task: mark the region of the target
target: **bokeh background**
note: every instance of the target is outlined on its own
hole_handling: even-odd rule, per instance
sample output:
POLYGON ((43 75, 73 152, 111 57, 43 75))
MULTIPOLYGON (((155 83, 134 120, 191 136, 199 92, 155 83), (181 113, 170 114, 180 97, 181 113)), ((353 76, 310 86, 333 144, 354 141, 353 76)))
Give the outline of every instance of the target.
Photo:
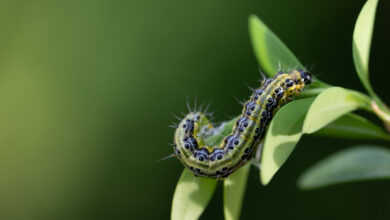
MULTIPOLYGON (((260 77, 249 40, 247 18, 254 12, 284 41, 303 63, 312 68, 312 72, 325 82, 363 91, 354 69, 351 52, 353 27, 364 0, 335 1, 287 0, 250 0, 238 1, 224 0, 202 1, 160 0, 98 1, 2 1, 0 7, 0 219, 168 219, 175 186, 183 167, 175 158, 156 164, 155 161, 170 154, 174 130, 167 126, 177 120, 171 115, 186 111, 186 96, 192 104, 196 98, 198 104, 212 99, 211 110, 215 112, 216 121, 222 121, 240 113, 241 107, 235 99, 244 100, 251 94, 247 86, 257 86, 260 77)), ((387 144, 382 142, 343 140, 305 136, 287 162, 267 187, 260 186, 257 169, 252 169, 242 211, 242 219, 326 219, 335 218, 358 219, 388 219, 390 212, 390 189, 388 181, 376 181, 341 185, 313 191, 299 191, 295 185, 300 173, 320 159, 336 151, 355 144, 370 143, 387 144)), ((371 79, 376 91, 386 102, 390 104, 388 67, 390 46, 390 5, 388 1, 379 1, 371 55, 371 79)), ((221 186, 219 187, 202 219, 223 219, 221 186)))

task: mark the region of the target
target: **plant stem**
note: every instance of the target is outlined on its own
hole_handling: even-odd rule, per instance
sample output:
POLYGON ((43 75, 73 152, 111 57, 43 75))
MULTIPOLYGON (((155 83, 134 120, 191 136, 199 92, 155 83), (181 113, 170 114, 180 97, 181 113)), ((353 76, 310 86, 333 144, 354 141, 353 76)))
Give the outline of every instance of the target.
POLYGON ((390 124, 390 114, 389 114, 381 109, 378 105, 376 101, 375 103, 374 99, 371 103, 372 108, 376 115, 377 114, 386 124, 390 124))

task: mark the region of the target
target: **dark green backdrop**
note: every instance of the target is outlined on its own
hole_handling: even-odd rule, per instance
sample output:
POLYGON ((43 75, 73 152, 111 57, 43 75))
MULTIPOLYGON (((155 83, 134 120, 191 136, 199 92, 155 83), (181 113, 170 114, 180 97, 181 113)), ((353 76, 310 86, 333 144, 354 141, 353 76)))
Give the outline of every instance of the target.
MULTIPOLYGON (((259 15, 291 49, 304 64, 313 67, 313 73, 325 82, 364 91, 355 73, 352 61, 351 42, 354 22, 365 1, 259 0, 233 1, 222 0, 196 1, 171 0, 89 1, 0 1, 0 219, 168 219, 175 185, 183 167, 175 158, 156 164, 155 161, 171 153, 170 143, 173 137, 173 130, 167 126, 177 120, 171 115, 186 111, 186 97, 193 101, 195 96, 199 102, 213 100, 211 110, 215 112, 217 122, 238 114, 241 108, 235 98, 242 100, 251 95, 247 85, 256 87, 260 77, 249 40, 247 20, 251 12, 259 15)), ((390 214, 389 182, 383 181, 349 184, 308 192, 299 191, 296 186, 296 179, 302 171, 321 158, 340 149, 362 142, 305 136, 285 165, 266 188, 260 185, 257 171, 252 168, 242 214, 242 219, 327 219, 344 217, 350 219, 387 219, 390 214)), ((375 90, 389 103, 388 87, 390 3, 382 0, 378 6, 371 59, 371 77, 375 90)), ((204 219, 223 219, 221 189, 218 189, 204 215, 204 219)))

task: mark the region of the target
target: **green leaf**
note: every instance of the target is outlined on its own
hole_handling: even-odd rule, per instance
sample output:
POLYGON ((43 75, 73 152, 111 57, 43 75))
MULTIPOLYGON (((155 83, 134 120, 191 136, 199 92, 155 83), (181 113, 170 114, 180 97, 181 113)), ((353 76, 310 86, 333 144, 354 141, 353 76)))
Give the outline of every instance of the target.
POLYGON ((386 124, 390 124, 390 110, 376 94, 373 89, 370 83, 369 74, 369 60, 371 44, 372 37, 374 26, 375 17, 378 0, 367 0, 360 13, 356 22, 353 37, 353 58, 356 70, 359 77, 362 83, 372 98, 376 102, 372 102, 379 108, 375 110, 375 114, 377 114, 386 124))
POLYGON ((320 129, 343 115, 352 111, 360 107, 365 109, 366 105, 366 100, 359 96, 357 96, 355 92, 338 87, 333 87, 326 90, 316 97, 307 114, 303 127, 304 133, 312 133, 320 129))
POLYGON ((250 168, 250 162, 230 176, 224 181, 224 212, 225 220, 232 220, 239 219, 241 211, 244 196, 247 183, 248 176, 250 168))
POLYGON ((176 187, 173 199, 172 205, 171 220, 181 220, 185 219, 187 220, 198 219, 203 212, 211 198, 217 184, 217 180, 207 178, 199 177, 195 177, 192 173, 185 169, 182 174, 176 187))
POLYGON ((299 180, 298 185, 301 189, 311 189, 347 182, 372 180, 377 179, 390 179, 390 150, 388 149, 376 146, 359 146, 336 153, 321 161, 303 173, 299 180))
POLYGON ((264 70, 267 75, 271 76, 275 75, 279 67, 279 63, 282 64, 282 67, 299 68, 303 68, 303 66, 294 55, 283 43, 257 16, 251 15, 249 18, 249 28, 252 45, 254 49, 255 54, 259 63, 264 70))
POLYGON ((376 9, 378 1, 376 0, 368 0, 363 7, 360 13, 356 22, 354 31, 353 36, 353 58, 358 75, 362 83, 369 93, 373 96, 374 94, 370 84, 369 77, 369 59, 371 43, 372 35, 374 24, 376 9))
POLYGON ((336 137, 348 139, 371 139, 378 140, 376 139, 390 140, 390 136, 380 127, 376 125, 367 119, 353 113, 349 113, 332 122, 325 127, 319 130, 314 133, 315 135, 336 137))
MULTIPOLYGON (((290 50, 256 15, 251 15, 249 18, 249 30, 253 49, 258 62, 262 68, 268 76, 274 76, 279 69, 279 63, 283 71, 290 71, 291 69, 304 68, 304 67, 290 50)), ((311 88, 322 87, 330 87, 326 84, 315 78, 311 88)))
MULTIPOLYGON (((266 136, 262 153, 260 179, 263 184, 267 185, 274 175, 287 159, 304 133, 311 133, 316 131, 342 116, 357 108, 367 108, 367 97, 363 96, 356 92, 337 87, 333 87, 325 90, 316 97, 298 100, 292 102, 283 107, 277 112, 268 129, 266 136)), ((356 131, 350 130, 349 132, 352 134, 356 131)))
POLYGON ((267 185, 276 172, 283 164, 292 152, 303 133, 302 128, 306 113, 314 100, 314 98, 309 98, 305 99, 297 100, 286 105, 279 110, 274 117, 267 131, 262 153, 260 178, 263 185, 267 185))

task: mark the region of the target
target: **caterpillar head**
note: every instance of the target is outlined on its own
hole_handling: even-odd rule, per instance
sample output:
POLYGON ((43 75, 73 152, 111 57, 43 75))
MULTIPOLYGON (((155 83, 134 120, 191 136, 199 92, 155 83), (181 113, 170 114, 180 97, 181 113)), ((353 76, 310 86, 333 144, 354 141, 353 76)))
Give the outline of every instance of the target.
POLYGON ((302 82, 304 82, 305 85, 308 85, 312 83, 312 78, 311 74, 310 74, 307 72, 303 70, 298 70, 300 74, 302 82))

